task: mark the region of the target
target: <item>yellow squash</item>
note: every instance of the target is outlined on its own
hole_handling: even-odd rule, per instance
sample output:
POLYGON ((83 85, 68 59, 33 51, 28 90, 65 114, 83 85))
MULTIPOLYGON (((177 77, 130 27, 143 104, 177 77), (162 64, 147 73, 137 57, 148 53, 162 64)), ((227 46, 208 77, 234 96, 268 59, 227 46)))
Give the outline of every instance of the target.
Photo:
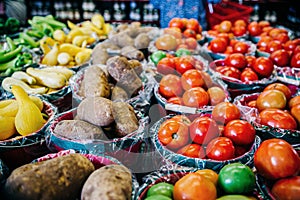
POLYGON ((15 101, 12 99, 7 99, 5 100, 1 100, 0 103, 0 109, 5 107, 12 103, 13 102, 15 101))
POLYGON ((7 139, 16 133, 15 122, 15 117, 0 116, 0 140, 4 140, 7 139))
POLYGON ((12 92, 14 95, 17 101, 19 106, 18 111, 15 118, 15 126, 18 133, 24 136, 35 132, 42 128, 44 124, 45 119, 44 121, 41 111, 39 109, 33 102, 29 97, 27 93, 19 86, 13 84, 12 88, 12 92))

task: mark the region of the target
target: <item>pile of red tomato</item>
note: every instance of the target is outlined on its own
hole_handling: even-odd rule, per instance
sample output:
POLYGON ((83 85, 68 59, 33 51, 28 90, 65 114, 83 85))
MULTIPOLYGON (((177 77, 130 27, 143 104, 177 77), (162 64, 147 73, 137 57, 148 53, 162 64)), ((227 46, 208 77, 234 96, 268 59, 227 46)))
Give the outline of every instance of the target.
POLYGON ((253 144, 256 132, 252 125, 247 121, 240 119, 241 115, 240 111, 234 104, 227 102, 223 102, 216 105, 213 109, 211 115, 202 115, 196 118, 191 122, 185 115, 178 115, 167 120, 162 123, 158 131, 158 139, 164 147, 177 153, 192 158, 205 158, 220 161, 230 160, 243 154, 249 150, 253 144))
POLYGON ((274 65, 271 59, 264 57, 260 57, 256 58, 255 56, 246 56, 240 53, 234 53, 229 55, 223 60, 216 61, 214 69, 217 73, 218 72, 227 77, 229 77, 240 80, 245 83, 253 81, 261 80, 263 78, 269 78, 272 74, 274 69, 274 65))

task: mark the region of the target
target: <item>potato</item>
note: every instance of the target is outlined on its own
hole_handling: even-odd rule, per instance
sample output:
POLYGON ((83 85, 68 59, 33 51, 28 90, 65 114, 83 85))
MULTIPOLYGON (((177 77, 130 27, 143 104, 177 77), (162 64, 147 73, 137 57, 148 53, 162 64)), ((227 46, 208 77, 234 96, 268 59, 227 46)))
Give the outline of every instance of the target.
POLYGON ((128 95, 130 97, 136 94, 138 90, 142 89, 142 82, 141 80, 137 75, 133 69, 132 71, 131 65, 125 57, 118 56, 114 56, 107 61, 107 69, 109 74, 117 81, 116 85, 124 89, 128 95))
POLYGON ((79 154, 71 154, 67 155, 40 162, 27 164, 15 169, 8 178, 4 187, 4 191, 8 199, 12 200, 16 199, 29 200, 59 200, 76 199, 80 194, 81 189, 89 175, 95 170, 94 165, 85 157, 79 154))
POLYGON ((121 55, 129 59, 135 59, 139 61, 145 60, 143 59, 145 58, 143 52, 139 50, 132 46, 126 46, 121 49, 121 55))
POLYGON ((108 54, 106 49, 102 48, 99 48, 95 47, 92 52, 91 59, 92 57, 92 64, 105 64, 108 59, 110 58, 109 54, 108 54))
POLYGON ((111 165, 105 166, 94 171, 88 178, 83 187, 81 195, 81 200, 98 200, 96 199, 103 200, 130 200, 132 191, 132 176, 130 171, 124 166, 114 164, 116 165, 111 165))
POLYGON ((102 139, 104 136, 103 130, 97 126, 91 124, 87 122, 80 120, 64 120, 57 123, 57 124, 54 129, 54 133, 68 138, 77 140, 86 139, 92 139, 90 140, 97 139, 102 139))
POLYGON ((81 95, 85 97, 103 97, 108 98, 110 95, 110 88, 108 83, 108 79, 105 72, 99 67, 95 65, 91 65, 93 66, 88 66, 84 72, 84 76, 80 86, 80 95, 81 95))
POLYGON ((149 37, 146 33, 140 33, 134 40, 134 44, 135 48, 140 49, 144 49, 148 48, 150 41, 151 41, 149 37))
POLYGON ((115 120, 115 122, 116 134, 120 137, 126 136, 127 135, 138 129, 139 125, 139 123, 137 118, 135 115, 134 110, 131 105, 125 102, 113 102, 113 116, 115 120))
POLYGON ((114 101, 124 101, 128 100, 129 96, 128 98, 128 95, 125 90, 120 87, 116 86, 114 87, 113 87, 111 96, 111 100, 114 101))
POLYGON ((125 33, 121 32, 121 33, 116 34, 111 37, 110 39, 113 43, 121 48, 128 46, 133 46, 134 44, 134 40, 129 36, 125 33))
POLYGON ((111 124, 114 120, 112 112, 112 101, 108 99, 101 97, 88 97, 83 100, 82 100, 78 106, 77 111, 77 115, 80 120, 83 120, 97 126, 107 126, 111 124))
POLYGON ((135 59, 127 61, 130 63, 130 67, 135 71, 137 75, 140 75, 143 71, 143 67, 141 63, 137 60, 133 60, 135 59))

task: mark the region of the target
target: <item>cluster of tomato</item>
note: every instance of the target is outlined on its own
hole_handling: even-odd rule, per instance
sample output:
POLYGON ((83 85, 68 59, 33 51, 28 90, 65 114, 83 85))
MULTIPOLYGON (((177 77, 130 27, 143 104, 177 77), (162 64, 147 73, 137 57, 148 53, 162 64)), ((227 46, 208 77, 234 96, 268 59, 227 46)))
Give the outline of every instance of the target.
POLYGON ((256 81, 261 79, 270 77, 272 74, 274 69, 274 65, 271 59, 269 58, 264 57, 260 57, 256 58, 255 56, 246 56, 240 53, 235 53, 228 55, 224 60, 220 60, 215 62, 215 71, 227 77, 229 77, 240 80, 243 82, 247 83, 252 81, 256 81))
POLYGON ((163 34, 158 38, 156 39, 155 44, 156 48, 160 50, 171 51, 173 51, 182 48, 191 50, 195 50, 197 48, 198 42, 196 42, 202 38, 202 28, 198 21, 195 19, 177 18, 173 18, 169 23, 169 27, 168 27, 163 30, 163 34))
POLYGON ((274 197, 274 199, 283 200, 290 199, 294 200, 299 199, 300 189, 300 159, 298 154, 294 148, 287 142, 284 140, 275 138, 273 139, 269 139, 262 142, 257 150, 254 155, 254 164, 258 174, 267 180, 269 180, 271 184, 266 184, 270 189, 271 193, 274 197))
POLYGON ((252 197, 244 195, 251 195, 255 187, 255 176, 249 167, 243 164, 239 163, 233 163, 225 166, 220 170, 219 174, 214 171, 210 169, 202 169, 197 171, 184 174, 176 181, 174 185, 172 183, 164 182, 160 182, 151 186, 147 191, 145 200, 177 200, 186 199, 209 200, 215 200, 219 196, 218 200, 230 200, 235 199, 244 200, 248 200, 252 197), (221 189, 221 191, 217 190, 221 189))
POLYGON ((260 124, 276 128, 288 129, 293 130, 297 130, 298 124, 300 124, 300 96, 292 97, 292 93, 290 89, 285 85, 281 83, 273 83, 264 88, 264 90, 258 95, 257 99, 252 100, 247 102, 247 106, 257 108, 259 112, 259 122, 260 124))
POLYGON ((241 155, 248 151, 254 142, 256 131, 250 123, 244 120, 240 119, 241 114, 238 108, 234 104, 227 102, 223 102, 216 105, 213 109, 211 115, 201 115, 197 117, 191 122, 187 116, 182 115, 178 115, 164 121, 161 125, 158 131, 158 139, 161 143, 164 146, 168 149, 188 157, 197 158, 206 158, 214 160, 223 161, 232 159, 241 155))
POLYGON ((226 33, 231 34, 236 37, 242 36, 246 34, 247 32, 247 22, 241 19, 237 19, 233 24, 231 21, 227 20, 222 21, 221 23, 214 26, 213 26, 212 30, 208 30, 207 33, 210 36, 216 37, 219 33, 226 33))
POLYGON ((229 54, 234 53, 239 53, 246 54, 251 52, 250 44, 243 41, 239 41, 231 38, 231 40, 227 33, 220 33, 208 43, 207 49, 212 52, 215 53, 229 54))

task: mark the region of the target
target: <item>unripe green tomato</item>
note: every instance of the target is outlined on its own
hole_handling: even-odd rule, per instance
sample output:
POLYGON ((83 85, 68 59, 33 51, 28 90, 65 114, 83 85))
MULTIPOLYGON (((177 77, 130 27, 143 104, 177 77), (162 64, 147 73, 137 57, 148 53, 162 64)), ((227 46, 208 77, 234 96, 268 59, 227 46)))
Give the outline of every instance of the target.
POLYGON ((249 193, 253 191, 255 187, 255 180, 256 182, 255 176, 253 172, 248 166, 241 163, 232 163, 225 166, 220 170, 218 178, 218 184, 223 191, 228 194, 245 194, 249 193))
POLYGON ((163 182, 159 183, 158 183, 150 187, 148 191, 147 192, 147 197, 155 195, 162 195, 167 197, 172 198, 173 194, 173 192, 174 186, 171 184, 163 182))
POLYGON ((162 195, 153 195, 148 197, 144 200, 172 200, 172 199, 166 196, 162 195))

